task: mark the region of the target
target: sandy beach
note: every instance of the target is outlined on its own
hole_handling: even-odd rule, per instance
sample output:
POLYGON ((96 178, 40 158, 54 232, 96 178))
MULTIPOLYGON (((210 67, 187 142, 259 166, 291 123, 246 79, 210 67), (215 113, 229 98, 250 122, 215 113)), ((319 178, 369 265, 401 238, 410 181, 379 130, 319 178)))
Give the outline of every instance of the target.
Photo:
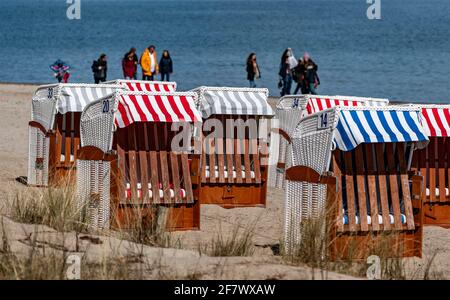
MULTIPOLYGON (((283 190, 269 189, 266 208, 240 208, 227 210, 214 205, 206 205, 201 207, 201 230, 177 233, 172 235, 180 241, 181 249, 171 251, 167 250, 163 255, 166 260, 164 269, 169 273, 174 272, 178 274, 185 272, 189 273, 193 267, 199 275, 199 279, 218 279, 222 278, 235 279, 312 279, 311 269, 306 266, 292 266, 283 261, 274 250, 278 248, 282 234, 283 204, 283 190), (234 257, 225 259, 218 257, 210 257, 198 254, 198 250, 201 245, 209 243, 220 231, 225 235, 230 234, 236 226, 248 226, 255 223, 255 234, 253 240, 255 251, 253 255, 248 257, 234 257), (219 274, 215 268, 219 263, 225 266, 219 274), (177 258, 170 259, 175 253, 177 258)), ((4 209, 4 204, 18 191, 26 191, 27 187, 15 181, 17 176, 26 176, 27 170, 28 136, 27 124, 30 118, 30 101, 36 86, 32 85, 6 84, 0 84, 0 102, 2 106, 0 120, 0 196, 0 209, 4 209)), ((430 271, 437 278, 450 279, 450 230, 431 226, 424 229, 424 243, 423 247, 424 255, 422 259, 417 258, 405 259, 406 267, 406 277, 419 279, 423 278, 423 271, 430 259, 434 256, 430 271)), ((25 244, 17 242, 28 232, 33 231, 32 227, 17 223, 5 218, 7 224, 6 231, 12 241, 13 249, 19 252, 24 250, 25 244)), ((327 279, 348 279, 352 277, 331 272, 327 274, 327 279)), ((92 255, 108 250, 93 246, 88 249, 92 255)), ((47 233, 40 236, 41 240, 55 234, 55 230, 44 228, 47 233)), ((152 258, 153 249, 146 247, 146 255, 152 258)), ((115 238, 100 237, 105 240, 109 239, 115 243, 120 244, 115 238)), ((275 103, 276 99, 270 99, 271 105, 275 103)), ((148 278, 156 278, 152 274, 148 278)), ((314 278, 321 278, 317 274, 314 278)))

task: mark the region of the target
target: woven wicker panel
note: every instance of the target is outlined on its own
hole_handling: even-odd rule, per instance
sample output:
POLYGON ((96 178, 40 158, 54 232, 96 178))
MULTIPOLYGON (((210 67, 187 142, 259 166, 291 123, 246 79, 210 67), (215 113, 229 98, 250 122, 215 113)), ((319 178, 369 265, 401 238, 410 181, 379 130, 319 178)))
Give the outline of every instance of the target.
POLYGON ((94 229, 102 229, 109 228, 110 220, 110 162, 96 161, 77 160, 77 205, 79 209, 85 210, 90 227, 94 229))
POLYGON ((31 185, 48 186, 48 175, 49 143, 49 138, 45 136, 42 131, 35 127, 29 127, 29 145, 28 166, 27 183, 31 185))
POLYGON ((55 87, 51 87, 41 88, 37 90, 33 96, 32 105, 32 113, 31 120, 38 122, 44 126, 47 130, 53 129, 53 116, 55 108, 56 102, 56 96, 59 88, 55 87))
MULTIPOLYGON (((114 115, 111 111, 103 114, 103 101, 99 101, 94 103, 86 108, 83 112, 81 119, 80 129, 81 145, 82 147, 87 146, 94 146, 100 149, 104 152, 107 152, 111 150, 111 145, 113 130, 114 115)), ((113 107, 113 103, 110 102, 110 107, 113 107)), ((113 98, 108 100, 112 102, 113 98)))

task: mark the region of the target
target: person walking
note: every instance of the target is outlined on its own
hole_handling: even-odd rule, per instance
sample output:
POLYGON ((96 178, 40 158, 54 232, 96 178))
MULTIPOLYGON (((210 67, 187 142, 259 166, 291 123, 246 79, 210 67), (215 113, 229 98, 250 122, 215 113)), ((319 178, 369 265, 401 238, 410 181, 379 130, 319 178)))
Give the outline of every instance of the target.
POLYGON ((256 54, 252 53, 248 56, 246 65, 247 77, 248 81, 249 79, 250 88, 255 88, 256 86, 255 82, 255 78, 261 78, 261 75, 258 64, 257 65, 256 54))
POLYGON ((298 94, 299 90, 301 91, 301 94, 309 94, 309 87, 306 83, 305 77, 306 75, 306 71, 305 66, 302 59, 299 59, 298 62, 297 66, 292 70, 293 74, 293 79, 297 84, 297 85, 294 91, 294 94, 298 94))
POLYGON ((317 75, 318 68, 317 64, 311 59, 310 55, 306 52, 305 51, 303 58, 303 63, 305 71, 304 82, 303 84, 308 88, 310 94, 316 95, 317 94, 316 90, 317 88, 320 84, 320 80, 318 74, 317 75))
POLYGON ((297 61, 293 55, 292 50, 291 48, 287 48, 283 53, 281 59, 279 72, 280 80, 279 86, 281 89, 281 96, 288 95, 290 95, 291 91, 292 79, 292 69, 296 67, 297 65, 297 61))
POLYGON ((94 82, 97 84, 101 82, 105 82, 107 77, 107 58, 106 54, 101 54, 98 60, 94 60, 92 65, 91 67, 93 72, 94 78, 94 82))
POLYGON ((137 72, 138 58, 136 52, 136 50, 133 46, 125 55, 123 59, 122 58, 122 63, 123 75, 125 79, 132 80, 136 80, 137 78, 137 72))
POLYGON ((168 50, 164 50, 161 58, 159 64, 159 69, 161 76, 161 81, 170 81, 170 74, 172 74, 173 70, 173 63, 170 54, 168 50))
POLYGON ((154 79, 154 75, 158 74, 159 70, 156 53, 154 44, 149 46, 149 47, 145 49, 144 53, 141 55, 140 62, 142 70, 143 75, 142 79, 145 80, 153 81, 154 79))
POLYGON ((51 65, 50 64, 50 69, 54 72, 53 75, 58 81, 59 83, 64 82, 62 83, 67 83, 70 76, 69 70, 70 68, 70 66, 65 63, 59 59, 56 61, 51 65))

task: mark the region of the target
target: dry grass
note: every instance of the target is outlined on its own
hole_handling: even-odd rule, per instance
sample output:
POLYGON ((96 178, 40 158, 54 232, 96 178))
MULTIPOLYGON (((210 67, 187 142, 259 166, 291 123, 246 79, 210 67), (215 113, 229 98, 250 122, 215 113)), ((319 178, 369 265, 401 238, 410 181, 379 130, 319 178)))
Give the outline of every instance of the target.
POLYGON ((124 217, 125 222, 127 226, 118 230, 118 236, 122 239, 149 246, 165 248, 182 248, 181 242, 180 238, 174 239, 171 234, 167 231, 166 227, 168 211, 168 207, 166 207, 156 205, 152 207, 152 216, 147 216, 148 212, 144 213, 142 209, 136 208, 131 211, 128 210, 124 217))
POLYGON ((234 226, 232 231, 228 235, 224 233, 220 224, 216 235, 208 244, 199 244, 198 249, 199 253, 211 256, 218 257, 245 256, 252 256, 255 250, 253 243, 253 239, 255 232, 256 221, 246 225, 242 225, 238 224, 234 226))
MULTIPOLYGON (((301 264, 310 266, 312 271, 317 270, 321 271, 322 279, 327 279, 327 272, 332 271, 358 277, 366 277, 368 268, 371 265, 365 260, 359 259, 355 259, 361 251, 378 256, 380 263, 381 279, 388 280, 399 280, 407 278, 404 261, 401 257, 402 249, 399 243, 398 237, 395 232, 375 233, 369 233, 377 240, 372 245, 364 244, 357 245, 356 243, 347 245, 347 253, 337 253, 338 257, 334 261, 329 257, 331 247, 334 241, 330 240, 330 236, 331 224, 327 223, 326 213, 322 213, 319 218, 313 218, 303 222, 299 227, 300 237, 299 242, 293 246, 289 253, 285 249, 281 248, 281 255, 287 263, 297 265, 301 264), (360 247, 370 247, 363 249, 360 247)), ((426 265, 427 270, 430 268, 431 262, 426 265)), ((429 272, 425 271, 425 278, 429 272)), ((282 241, 280 245, 285 245, 282 241)), ((312 277, 316 273, 312 272, 312 277)))
POLYGON ((7 206, 7 214, 14 220, 18 222, 32 224, 40 224, 49 226, 59 231, 69 231, 74 230, 78 232, 86 232, 88 228, 85 211, 83 208, 77 208, 75 190, 72 185, 64 185, 60 187, 38 188, 29 188, 25 191, 18 190, 9 200, 7 206))

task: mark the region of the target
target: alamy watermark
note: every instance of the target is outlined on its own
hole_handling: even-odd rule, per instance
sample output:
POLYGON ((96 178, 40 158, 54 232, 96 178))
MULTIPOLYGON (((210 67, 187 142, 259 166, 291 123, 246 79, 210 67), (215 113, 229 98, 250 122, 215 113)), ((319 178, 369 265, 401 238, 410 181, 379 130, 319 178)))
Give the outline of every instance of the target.
POLYGON ((70 20, 77 20, 81 19, 81 0, 67 0, 66 2, 68 6, 66 13, 67 18, 70 20))
POLYGON ((367 264, 371 265, 367 268, 366 274, 367 278, 371 280, 377 280, 381 279, 381 261, 379 256, 376 255, 372 255, 367 258, 367 264))
POLYGON ((381 19, 381 0, 366 0, 369 5, 366 12, 367 18, 370 20, 377 20, 381 19))
POLYGON ((75 255, 69 255, 66 260, 67 267, 66 274, 66 278, 69 280, 77 280, 81 279, 81 257, 78 255, 73 254, 75 255))

